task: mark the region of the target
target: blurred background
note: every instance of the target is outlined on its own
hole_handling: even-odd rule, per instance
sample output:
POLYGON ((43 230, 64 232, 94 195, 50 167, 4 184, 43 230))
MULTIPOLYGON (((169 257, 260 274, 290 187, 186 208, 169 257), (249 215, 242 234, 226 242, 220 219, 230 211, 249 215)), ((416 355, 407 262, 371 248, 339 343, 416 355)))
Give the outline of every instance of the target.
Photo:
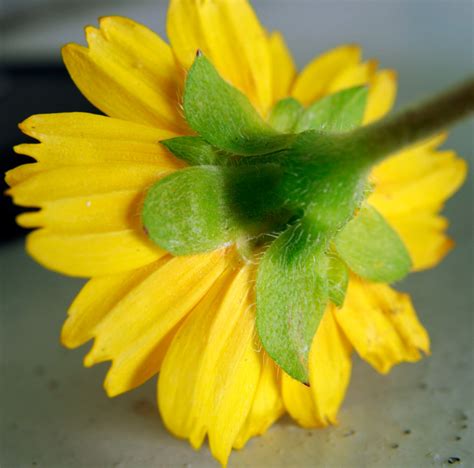
MULTIPOLYGON (((63 350, 58 343, 59 330, 68 305, 82 282, 43 270, 23 253, 23 231, 13 223, 17 209, 2 195, 0 239, 1 297, 1 429, 1 466, 93 466, 216 466, 206 449, 198 453, 167 434, 154 410, 154 381, 133 393, 109 401, 100 389, 106 366, 97 366, 91 370, 81 369, 81 358, 89 345, 77 352, 63 350)), ((451 220, 450 232, 459 246, 437 270, 415 275, 400 286, 413 295, 415 304, 433 339, 433 357, 418 364, 401 366, 387 377, 378 376, 366 365, 357 361, 348 397, 341 413, 341 426, 323 431, 303 431, 284 419, 267 436, 251 443, 245 450, 231 456, 231 466, 440 466, 453 462, 473 467, 472 398, 473 393, 472 338, 473 283, 472 176, 444 211, 451 220)), ((264 26, 282 31, 300 69, 316 54, 347 41, 362 44, 366 57, 377 57, 383 66, 396 69, 400 80, 397 107, 453 84, 473 72, 474 10, 473 0, 253 0, 253 4, 264 26)), ((123 15, 145 24, 164 37, 167 0, 3 0, 0 6, 1 54, 0 83, 0 164, 2 172, 28 159, 13 154, 12 145, 27 141, 16 125, 31 114, 70 111, 95 111, 69 79, 60 57, 60 47, 68 42, 83 43, 83 27, 106 15, 123 15)), ((472 119, 456 127, 445 145, 472 161, 474 128, 472 119)))

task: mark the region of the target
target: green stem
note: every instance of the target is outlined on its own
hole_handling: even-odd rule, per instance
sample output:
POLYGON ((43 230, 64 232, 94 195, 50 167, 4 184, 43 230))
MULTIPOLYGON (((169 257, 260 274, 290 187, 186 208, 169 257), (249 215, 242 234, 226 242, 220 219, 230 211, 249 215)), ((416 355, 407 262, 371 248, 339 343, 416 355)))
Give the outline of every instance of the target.
POLYGON ((421 103, 367 126, 359 128, 345 136, 353 143, 362 149, 368 163, 372 164, 394 152, 399 151, 404 147, 426 138, 443 130, 474 111, 474 78, 466 81, 455 87, 421 103))

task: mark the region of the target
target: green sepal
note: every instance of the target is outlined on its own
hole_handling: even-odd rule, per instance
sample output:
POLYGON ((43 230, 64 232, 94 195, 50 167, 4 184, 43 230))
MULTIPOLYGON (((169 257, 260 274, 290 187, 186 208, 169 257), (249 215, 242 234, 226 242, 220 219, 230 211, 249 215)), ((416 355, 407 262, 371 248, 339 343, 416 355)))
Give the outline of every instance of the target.
POLYGON ((162 144, 177 157, 188 163, 191 166, 205 165, 224 166, 234 167, 243 165, 247 166, 280 163, 280 161, 278 157, 280 153, 270 153, 265 155, 251 156, 241 156, 229 153, 214 146, 208 143, 202 138, 198 136, 184 136, 160 141, 161 145, 162 144))
POLYGON ((293 136, 279 133, 262 119, 245 95, 220 77, 214 67, 204 55, 198 54, 188 73, 185 85, 184 96, 184 110, 187 122, 201 137, 212 145, 234 154, 247 156, 265 154, 277 151, 287 147, 291 143, 293 136))
POLYGON ((154 184, 147 193, 142 210, 142 222, 149 237, 162 248, 175 255, 186 255, 215 250, 235 240, 240 236, 252 236, 265 230, 280 216, 287 216, 281 208, 282 202, 275 191, 281 177, 281 171, 278 166, 269 164, 260 166, 227 167, 207 166, 196 166, 177 171, 154 184))
POLYGON ((342 307, 346 294, 349 281, 349 273, 347 268, 343 261, 335 255, 329 253, 328 258, 328 269, 327 273, 328 277, 328 288, 329 298, 333 304, 339 307, 342 307))
POLYGON ((385 282, 389 283, 400 280, 409 273, 411 266, 411 259, 405 246, 395 231, 375 209, 366 203, 358 213, 342 230, 335 238, 334 243, 338 254, 353 272, 366 279, 376 282, 385 282))
POLYGON ((316 130, 333 133, 344 132, 351 130, 360 125, 362 121, 367 100, 368 90, 366 86, 358 86, 350 88, 341 91, 325 97, 319 100, 306 109, 299 119, 294 128, 295 132, 301 132, 307 130, 316 130))
POLYGON ((265 350, 286 373, 303 383, 308 383, 308 359, 312 341, 325 309, 328 301, 327 258, 325 253, 326 241, 323 235, 313 236, 304 225, 299 224, 291 226, 274 241, 265 253, 260 263, 257 277, 256 296, 257 309, 256 322, 258 334, 265 350))
POLYGON ((162 144, 176 156, 193 166, 198 165, 232 165, 233 163, 234 156, 207 143, 203 138, 196 136, 182 136, 164 140, 160 142, 162 144))
POLYGON ((295 98, 288 97, 277 102, 271 111, 269 118, 269 122, 272 127, 277 130, 284 133, 293 133, 294 127, 304 110, 304 108, 295 98))

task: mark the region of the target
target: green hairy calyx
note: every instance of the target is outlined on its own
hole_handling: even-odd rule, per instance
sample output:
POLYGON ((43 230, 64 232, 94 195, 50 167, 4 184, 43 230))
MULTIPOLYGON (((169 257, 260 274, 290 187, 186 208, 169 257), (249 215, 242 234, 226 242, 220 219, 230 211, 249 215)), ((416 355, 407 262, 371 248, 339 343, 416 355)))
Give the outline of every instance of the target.
MULTIPOLYGON (((264 348, 282 369, 300 382, 308 383, 308 355, 312 340, 328 303, 343 306, 350 271, 371 281, 392 282, 402 279, 410 270, 410 257, 400 238, 384 219, 366 200, 369 190, 368 176, 372 166, 393 151, 439 129, 440 123, 433 117, 419 116, 416 109, 394 118, 366 127, 361 126, 367 99, 367 88, 359 86, 326 97, 306 108, 291 97, 276 103, 267 119, 262 118, 243 94, 221 78, 211 63, 202 54, 198 54, 187 76, 184 93, 183 106, 187 122, 197 135, 173 138, 160 143, 190 166, 157 181, 149 190, 143 205, 142 222, 150 238, 161 247, 176 255, 188 255, 215 250, 232 244, 245 245, 246 257, 253 248, 263 255, 259 263, 256 287, 257 330, 264 348), (413 129, 406 129, 408 121, 413 129)), ((455 113, 441 123, 448 123, 459 116, 455 113)))

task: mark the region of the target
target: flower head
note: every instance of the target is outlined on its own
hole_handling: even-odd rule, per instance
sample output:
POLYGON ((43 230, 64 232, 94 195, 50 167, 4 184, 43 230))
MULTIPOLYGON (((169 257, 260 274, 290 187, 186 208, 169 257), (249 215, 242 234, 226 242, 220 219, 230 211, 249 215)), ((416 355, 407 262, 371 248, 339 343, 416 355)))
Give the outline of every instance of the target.
MULTIPOLYGON (((75 348, 94 338, 94 343, 84 362, 86 366, 112 360, 104 385, 110 397, 137 387, 158 373, 158 407, 168 430, 199 448, 207 434, 213 455, 225 465, 232 448, 242 448, 250 437, 262 433, 286 411, 304 428, 334 424, 349 381, 353 349, 382 374, 401 361, 413 362, 429 351, 429 337, 418 320, 409 297, 385 284, 401 277, 382 254, 395 244, 401 271, 426 269, 437 264, 453 245, 444 232, 448 222, 438 214, 446 199, 461 185, 467 169, 452 151, 437 150, 446 136, 440 134, 395 154, 371 169, 369 180, 345 178, 352 197, 341 198, 337 211, 350 198, 344 222, 326 217, 308 194, 320 193, 300 184, 308 170, 289 156, 306 152, 309 142, 285 137, 310 131, 339 131, 376 121, 390 110, 396 95, 396 76, 392 70, 377 70, 376 61, 362 61, 358 46, 344 45, 319 56, 297 74, 290 54, 280 33, 266 33, 246 0, 171 0, 167 23, 170 46, 142 25, 121 17, 101 18, 99 28, 86 27, 87 47, 71 44, 62 49, 66 67, 81 92, 107 116, 78 113, 34 115, 19 126, 39 143, 18 145, 15 150, 37 160, 7 173, 11 196, 17 204, 41 208, 18 216, 20 225, 37 229, 27 237, 27 250, 39 263, 64 274, 91 278, 74 300, 62 332, 62 343, 75 348), (290 377, 296 361, 274 352, 270 314, 260 320, 268 335, 256 330, 255 300, 266 310, 298 308, 309 290, 309 310, 320 308, 320 317, 304 338, 304 363, 290 377), (273 273, 282 264, 281 255, 306 238, 305 225, 330 233, 321 248, 306 255, 306 244, 294 251, 303 257, 273 283, 273 273), (371 249, 375 243, 358 243, 370 222, 389 243, 373 253, 380 263, 360 259, 360 248, 371 249), (236 193, 241 216, 237 217, 221 197, 236 193), (219 86, 230 90, 221 101, 207 102, 219 86), (293 162, 275 168, 275 153, 293 162), (201 216, 189 218, 182 210, 190 208, 201 216), (263 285, 256 299, 255 283, 263 285)), ((284 319, 297 320, 305 314, 298 310, 284 319)))

